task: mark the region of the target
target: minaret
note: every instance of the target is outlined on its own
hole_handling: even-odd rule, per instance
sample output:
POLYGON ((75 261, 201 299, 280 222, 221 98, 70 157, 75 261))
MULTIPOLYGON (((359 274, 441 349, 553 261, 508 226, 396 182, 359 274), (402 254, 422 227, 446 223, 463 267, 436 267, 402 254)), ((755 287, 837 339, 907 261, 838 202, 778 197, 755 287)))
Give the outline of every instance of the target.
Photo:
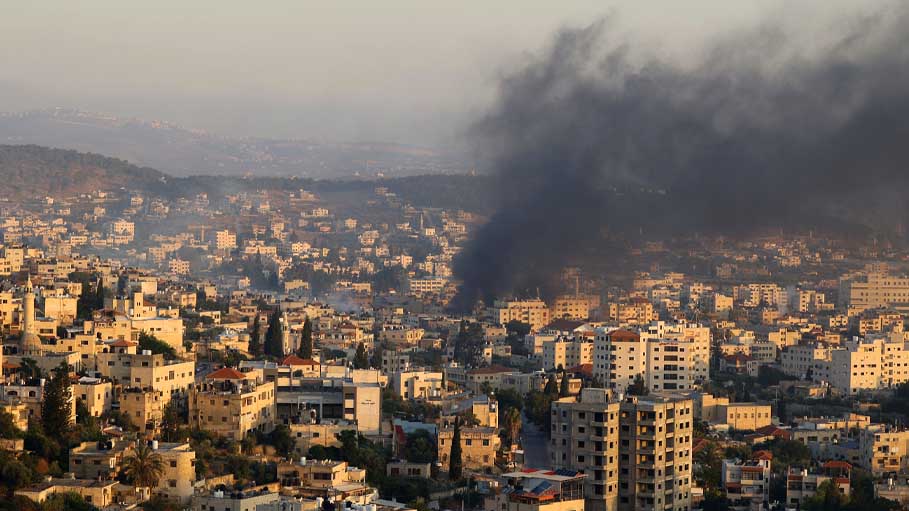
POLYGON ((29 275, 23 299, 23 314, 20 327, 21 331, 19 353, 26 355, 43 355, 43 349, 40 337, 34 332, 35 328, 35 296, 33 286, 29 275))
POLYGON ((23 318, 21 328, 22 332, 27 333, 33 333, 35 317, 35 313, 34 309, 35 305, 35 296, 33 286, 29 275, 26 285, 25 293, 23 299, 23 318))

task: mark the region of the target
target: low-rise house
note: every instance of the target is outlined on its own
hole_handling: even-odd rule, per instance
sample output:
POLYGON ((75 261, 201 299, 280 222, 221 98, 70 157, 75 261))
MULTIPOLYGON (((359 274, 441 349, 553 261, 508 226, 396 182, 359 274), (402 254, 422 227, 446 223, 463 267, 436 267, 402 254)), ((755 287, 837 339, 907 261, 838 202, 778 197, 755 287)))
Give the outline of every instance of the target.
POLYGON ((800 509, 806 500, 814 496, 821 485, 830 480, 846 498, 850 495, 850 480, 851 466, 848 462, 838 461, 831 461, 823 465, 821 471, 816 473, 796 467, 790 467, 787 473, 786 486, 786 507, 800 509))
POLYGON ((347 501, 358 504, 368 504, 378 497, 378 492, 366 483, 366 470, 349 466, 347 462, 341 461, 308 459, 304 457, 295 461, 279 463, 277 469, 277 478, 285 492, 290 492, 298 496, 314 499, 318 498, 335 502, 347 501))
MULTIPOLYGON (((462 465, 466 469, 484 470, 495 462, 495 453, 500 449, 501 441, 495 428, 483 427, 476 427, 472 428, 460 427, 460 440, 462 455, 462 465)), ((450 453, 453 442, 454 428, 444 428, 439 431, 437 440, 438 456, 444 471, 448 471, 450 460, 450 453)))
POLYGON ((114 488, 118 483, 114 480, 79 479, 75 478, 49 478, 45 481, 15 491, 15 495, 26 497, 39 504, 56 494, 74 493, 80 496, 89 504, 99 509, 104 509, 114 504, 114 488))
POLYGON ((526 469, 522 471, 509 473, 503 475, 507 482, 506 486, 493 488, 491 495, 485 498, 483 509, 507 511, 581 511, 585 510, 584 491, 584 482, 586 475, 582 472, 564 469, 555 471, 534 469, 526 469))

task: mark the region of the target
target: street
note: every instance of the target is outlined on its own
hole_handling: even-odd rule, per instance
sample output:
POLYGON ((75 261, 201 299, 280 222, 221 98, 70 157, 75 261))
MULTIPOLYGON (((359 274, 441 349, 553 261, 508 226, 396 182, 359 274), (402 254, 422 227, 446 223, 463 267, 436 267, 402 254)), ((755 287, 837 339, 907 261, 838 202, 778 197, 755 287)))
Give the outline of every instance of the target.
POLYGON ((528 417, 522 413, 522 423, 521 444, 524 450, 525 462, 525 467, 530 468, 545 468, 551 466, 548 451, 548 444, 549 440, 546 434, 536 424, 532 423, 528 417))

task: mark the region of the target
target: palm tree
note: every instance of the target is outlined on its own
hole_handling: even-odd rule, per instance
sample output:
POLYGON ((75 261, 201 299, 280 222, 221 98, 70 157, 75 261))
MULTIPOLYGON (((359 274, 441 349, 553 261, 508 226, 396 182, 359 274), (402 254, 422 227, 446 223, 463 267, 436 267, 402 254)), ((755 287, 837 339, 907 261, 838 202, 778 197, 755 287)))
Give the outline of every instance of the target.
POLYGON ((522 424, 521 419, 521 415, 517 408, 511 408, 507 409, 504 419, 505 427, 509 438, 512 443, 516 443, 522 424))
POLYGON ((145 443, 139 443, 136 447, 132 455, 125 460, 124 467, 124 475, 138 488, 153 488, 157 486, 160 479, 164 475, 165 465, 162 456, 145 443))

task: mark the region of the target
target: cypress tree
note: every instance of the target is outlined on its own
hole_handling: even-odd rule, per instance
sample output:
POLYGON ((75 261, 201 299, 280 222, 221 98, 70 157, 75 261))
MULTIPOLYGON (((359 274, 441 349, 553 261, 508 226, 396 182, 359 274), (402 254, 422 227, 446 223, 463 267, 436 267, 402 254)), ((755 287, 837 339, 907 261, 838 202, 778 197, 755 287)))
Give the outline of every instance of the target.
POLYGON ((545 395, 552 396, 556 396, 558 393, 558 386, 555 380, 555 375, 550 375, 545 386, 543 391, 545 395))
POLYGON ((284 355, 283 344, 283 334, 281 326, 281 318, 280 309, 276 308, 274 312, 269 319, 268 328, 266 332, 265 347, 266 354, 275 357, 280 357, 284 355))
POLYGON ((104 308, 105 288, 103 282, 101 278, 99 278, 96 284, 95 297, 95 303, 94 307, 96 310, 104 308))
POLYGON ((454 427, 454 431, 452 439, 452 445, 450 450, 449 469, 449 478, 452 480, 459 480, 462 476, 462 452, 460 440, 460 418, 456 418, 454 427))
POLYGON ((262 351, 261 338, 261 327, 259 315, 257 311, 253 324, 248 345, 248 352, 254 357, 259 357, 262 351))
POLYGON ((64 361, 59 366, 53 370, 51 379, 45 384, 41 409, 42 427, 49 438, 63 438, 69 431, 71 424, 71 399, 72 395, 69 377, 69 367, 64 361))
POLYGON ((358 345, 354 359, 354 369, 368 369, 370 366, 368 358, 365 347, 365 346, 361 341, 358 345))
POLYGON ((312 321, 307 317, 304 323, 301 337, 301 341, 299 351, 299 356, 304 359, 311 359, 313 356, 312 321))
POLYGON ((559 397, 568 397, 570 394, 569 383, 569 379, 566 373, 562 373, 559 391, 559 397))

